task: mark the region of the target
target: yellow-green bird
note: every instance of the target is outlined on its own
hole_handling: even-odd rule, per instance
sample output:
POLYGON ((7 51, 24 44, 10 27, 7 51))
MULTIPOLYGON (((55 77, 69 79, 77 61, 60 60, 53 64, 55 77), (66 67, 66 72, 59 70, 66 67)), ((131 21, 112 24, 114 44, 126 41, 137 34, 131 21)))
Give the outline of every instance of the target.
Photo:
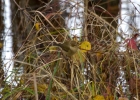
POLYGON ((63 43, 54 43, 54 45, 61 47, 61 48, 64 52, 66 55, 71 56, 75 54, 78 50, 78 43, 75 41, 69 41, 67 40, 63 43))
MULTIPOLYGON (((86 51, 87 53, 90 49, 91 51, 91 46, 90 42, 86 41, 84 41, 79 44, 77 41, 71 40, 68 41, 67 39, 65 42, 61 43, 54 43, 54 46, 57 46, 61 48, 63 53, 69 57, 70 57, 73 62, 78 65, 79 65, 85 62, 86 58, 86 51)), ((51 48, 50 47, 50 52, 51 50, 52 49, 53 52, 53 49, 56 50, 53 48, 51 48)))

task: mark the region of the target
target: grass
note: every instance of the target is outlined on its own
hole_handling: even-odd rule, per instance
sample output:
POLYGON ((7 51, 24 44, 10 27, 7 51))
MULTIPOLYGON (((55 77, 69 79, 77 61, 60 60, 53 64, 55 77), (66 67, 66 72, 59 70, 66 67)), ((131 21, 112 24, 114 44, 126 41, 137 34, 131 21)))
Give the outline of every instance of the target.
MULTIPOLYGON (((7 83, 5 84, 1 93, 2 95, 2 100, 10 100, 10 99, 14 100, 23 99, 48 100, 114 100, 120 97, 126 99, 130 96, 138 98, 139 92, 139 57, 139 52, 131 50, 127 50, 123 52, 118 51, 121 43, 116 41, 116 37, 119 36, 123 39, 123 34, 117 31, 119 26, 117 21, 119 21, 117 17, 110 16, 106 17, 95 13, 94 9, 88 9, 86 5, 85 8, 84 17, 85 23, 81 33, 81 37, 76 37, 78 44, 85 40, 89 41, 92 47, 91 50, 86 53, 80 58, 75 60, 73 57, 67 57, 63 51, 59 48, 55 49, 54 51, 50 51, 50 47, 55 43, 61 42, 62 44, 65 40, 72 41, 74 36, 69 33, 69 29, 66 28, 66 24, 63 15, 64 12, 60 10, 46 14, 47 10, 45 6, 41 6, 38 10, 33 10, 29 11, 26 9, 20 11, 23 15, 18 22, 22 21, 21 25, 19 25, 25 33, 24 35, 22 32, 19 34, 24 36, 21 41, 21 46, 18 50, 14 57, 13 61, 18 64, 13 68, 17 71, 13 71, 14 75, 15 75, 11 83, 15 83, 11 85, 7 83), (119 78, 122 74, 118 73, 121 71, 125 72, 121 79, 119 78), (113 27, 111 23, 117 23, 118 26, 113 27), (110 23, 105 20, 112 19, 110 23), (83 58, 85 59, 81 64, 81 61, 83 58), (130 82, 134 79, 134 83, 130 82), (124 88, 127 90, 124 93, 124 88), (35 25, 39 22, 38 26, 35 25)), ((106 11, 103 7, 98 6, 104 11, 106 11)), ((93 5, 92 7, 95 8, 96 6, 93 5)), ((17 4, 20 9, 20 5, 17 4)))

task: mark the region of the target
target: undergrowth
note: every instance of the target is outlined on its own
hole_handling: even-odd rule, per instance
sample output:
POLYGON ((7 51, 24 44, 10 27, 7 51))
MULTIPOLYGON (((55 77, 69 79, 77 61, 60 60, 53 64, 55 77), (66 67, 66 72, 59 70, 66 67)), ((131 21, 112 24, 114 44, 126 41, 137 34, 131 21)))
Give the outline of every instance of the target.
MULTIPOLYGON (((71 100, 114 100, 120 98, 119 100, 126 100, 131 97, 136 96, 138 99, 139 91, 139 52, 131 50, 120 51, 121 42, 117 42, 116 39, 118 36, 122 38, 122 41, 124 41, 123 33, 118 32, 118 17, 109 15, 108 18, 104 18, 104 14, 110 14, 107 10, 99 5, 92 4, 91 8, 87 7, 86 2, 84 7, 79 4, 71 5, 71 7, 77 6, 84 9, 83 16, 84 20, 82 24, 84 25, 81 29, 80 36, 72 35, 69 28, 67 26, 67 22, 65 18, 70 19, 72 12, 66 14, 66 9, 62 9, 58 6, 59 4, 50 1, 50 3, 44 3, 35 10, 30 8, 31 7, 22 8, 21 5, 14 2, 18 7, 19 15, 19 27, 23 27, 19 30, 21 37, 19 42, 20 46, 14 56, 13 61, 15 64, 12 74, 14 74, 14 78, 11 82, 4 84, 2 92, 1 92, 3 100, 18 100, 22 99, 31 100, 71 100), (77 55, 73 57, 71 55, 70 57, 65 54, 61 48, 50 48, 56 43, 62 43, 66 41, 72 41, 74 40, 79 44, 84 41, 88 41, 91 45, 91 50, 79 56, 77 55), (101 8, 104 13, 97 14, 94 8, 101 8), (121 72, 125 74, 121 77, 121 72), (106 21, 110 18, 111 22, 106 21), (50 7, 56 7, 55 10, 50 7), (14 83, 11 85, 8 83, 14 83), (115 24, 115 27, 112 25, 115 24)), ((69 3, 65 1, 67 5, 69 3)), ((28 2, 25 3, 28 5, 28 2)))

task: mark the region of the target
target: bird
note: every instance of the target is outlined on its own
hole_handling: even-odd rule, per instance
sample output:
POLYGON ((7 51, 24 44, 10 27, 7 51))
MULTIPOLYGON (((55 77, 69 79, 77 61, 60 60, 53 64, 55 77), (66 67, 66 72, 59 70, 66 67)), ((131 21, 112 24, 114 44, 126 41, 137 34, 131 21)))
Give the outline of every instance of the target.
POLYGON ((60 47, 64 52, 67 56, 73 56, 78 50, 78 43, 75 41, 70 41, 72 40, 69 41, 67 40, 62 43, 55 43, 52 45, 60 47))
POLYGON ((69 40, 65 40, 63 43, 53 42, 53 47, 52 45, 49 49, 51 53, 51 51, 56 51, 57 50, 55 46, 57 46, 61 48, 64 55, 64 57, 68 58, 69 59, 70 58, 72 62, 78 65, 83 64, 86 60, 86 53, 91 50, 91 43, 87 41, 77 42, 79 41, 71 40, 67 41, 69 40))

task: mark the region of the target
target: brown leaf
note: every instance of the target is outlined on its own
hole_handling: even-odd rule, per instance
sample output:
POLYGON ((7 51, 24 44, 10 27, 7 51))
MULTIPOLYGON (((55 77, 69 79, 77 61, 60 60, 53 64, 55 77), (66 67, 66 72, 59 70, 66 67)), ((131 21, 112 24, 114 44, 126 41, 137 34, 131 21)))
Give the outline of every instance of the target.
POLYGON ((117 100, 130 100, 128 98, 124 97, 119 97, 119 99, 117 100))

